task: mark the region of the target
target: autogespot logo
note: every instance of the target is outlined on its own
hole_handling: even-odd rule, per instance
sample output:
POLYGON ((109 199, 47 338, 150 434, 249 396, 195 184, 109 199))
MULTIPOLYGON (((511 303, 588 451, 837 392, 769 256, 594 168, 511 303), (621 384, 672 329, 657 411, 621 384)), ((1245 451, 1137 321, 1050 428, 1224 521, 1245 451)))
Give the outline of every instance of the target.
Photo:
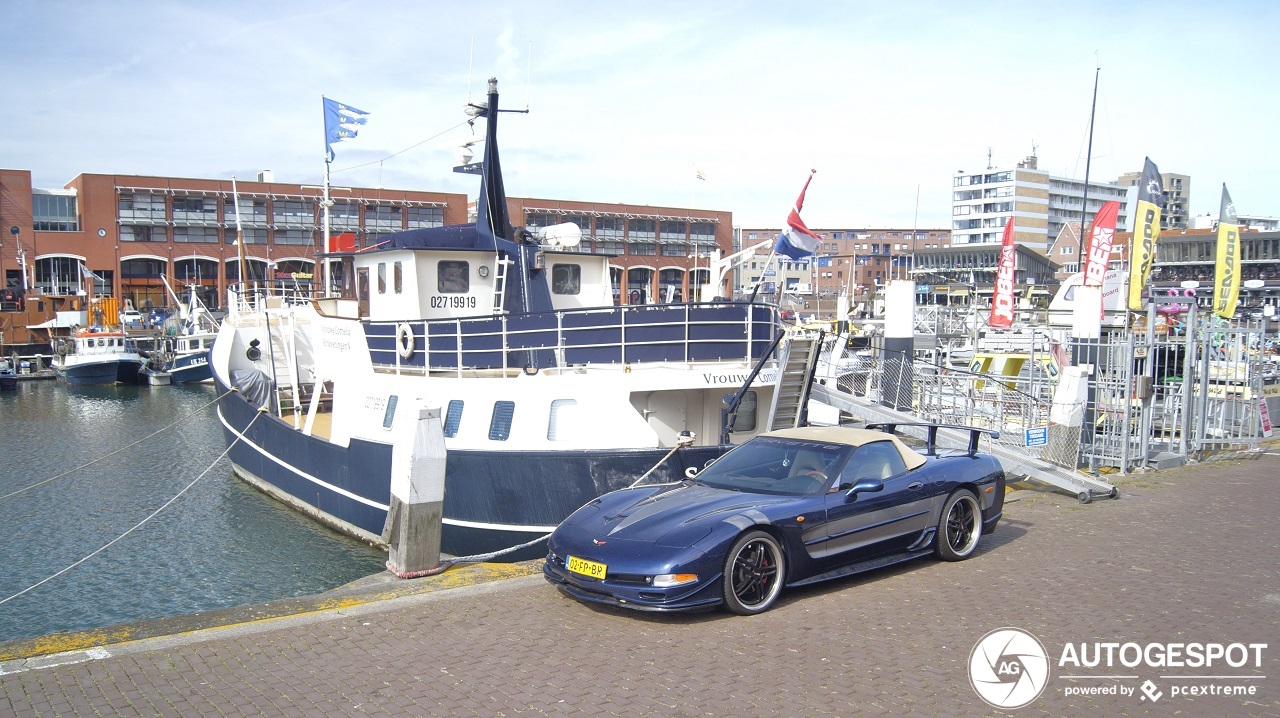
POLYGON ((1034 635, 1016 628, 1007 627, 990 631, 978 641, 971 653, 969 663, 969 675, 972 686, 979 697, 995 708, 1010 709, 1023 707, 1038 698, 1047 686, 1050 671, 1048 655, 1042 644, 1034 635))

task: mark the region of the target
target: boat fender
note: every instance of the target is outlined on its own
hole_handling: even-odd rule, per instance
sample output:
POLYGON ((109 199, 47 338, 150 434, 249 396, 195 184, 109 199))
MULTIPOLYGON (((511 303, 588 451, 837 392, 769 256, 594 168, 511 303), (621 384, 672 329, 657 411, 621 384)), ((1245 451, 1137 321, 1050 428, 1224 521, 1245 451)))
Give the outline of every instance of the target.
POLYGON ((414 353, 414 336, 413 331, 408 322, 401 322, 396 329, 396 340, 397 352, 401 359, 407 360, 411 359, 414 353))

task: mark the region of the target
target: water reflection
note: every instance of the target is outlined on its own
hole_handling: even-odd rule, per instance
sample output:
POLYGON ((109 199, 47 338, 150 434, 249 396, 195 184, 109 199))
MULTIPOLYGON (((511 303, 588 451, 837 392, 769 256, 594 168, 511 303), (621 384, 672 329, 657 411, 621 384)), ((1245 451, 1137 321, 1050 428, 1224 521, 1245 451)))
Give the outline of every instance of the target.
MULTIPOLYGON (((6 564, 0 575, 0 599, 7 598, 93 552, 147 517, 210 466, 226 447, 213 409, 214 388, 210 385, 69 387, 48 381, 20 382, 18 391, 0 393, 0 496, 87 464, 74 473, 0 501, 0 540, 6 564), (173 427, 122 452, 108 455, 177 421, 173 427)), ((173 505, 122 540, 70 572, 0 606, 0 640, 95 627, 320 592, 382 569, 385 553, 331 531, 286 508, 235 478, 225 458, 173 505)))

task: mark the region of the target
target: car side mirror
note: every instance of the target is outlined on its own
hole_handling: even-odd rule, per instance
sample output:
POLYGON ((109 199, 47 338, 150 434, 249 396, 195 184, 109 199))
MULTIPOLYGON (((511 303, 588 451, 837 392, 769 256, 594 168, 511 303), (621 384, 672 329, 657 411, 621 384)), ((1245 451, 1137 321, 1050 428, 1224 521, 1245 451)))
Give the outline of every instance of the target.
POLYGON ((878 492, 884 490, 884 484, 881 480, 868 478, 859 480, 853 484, 846 494, 847 498, 851 500, 855 498, 857 494, 865 492, 878 492))

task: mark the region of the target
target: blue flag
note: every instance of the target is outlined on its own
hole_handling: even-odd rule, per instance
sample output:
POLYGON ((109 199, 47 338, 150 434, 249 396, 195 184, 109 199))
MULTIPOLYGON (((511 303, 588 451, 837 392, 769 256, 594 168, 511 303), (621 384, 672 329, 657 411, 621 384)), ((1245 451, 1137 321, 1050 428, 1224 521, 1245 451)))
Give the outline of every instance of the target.
POLYGON ((357 133, 356 126, 365 124, 367 112, 352 107, 327 98, 322 97, 324 111, 327 159, 331 162, 335 157, 331 145, 342 140, 355 137, 357 133))

